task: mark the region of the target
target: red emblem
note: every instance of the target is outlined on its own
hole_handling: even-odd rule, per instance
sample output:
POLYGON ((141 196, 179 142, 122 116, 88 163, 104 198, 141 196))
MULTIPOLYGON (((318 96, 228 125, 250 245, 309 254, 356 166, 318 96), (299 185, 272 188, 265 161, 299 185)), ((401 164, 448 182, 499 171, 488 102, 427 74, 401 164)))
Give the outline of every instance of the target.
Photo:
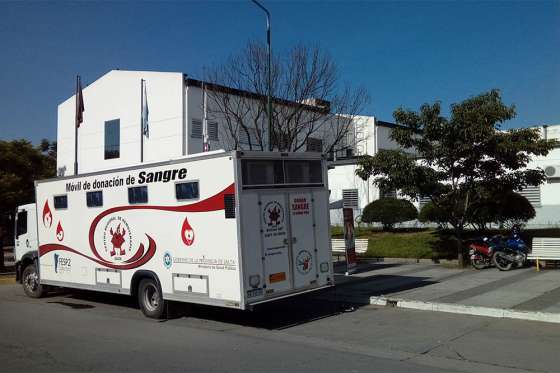
POLYGON ((280 214, 280 210, 278 206, 274 206, 273 208, 269 209, 268 208, 269 221, 270 221, 269 225, 277 225, 281 222, 279 222, 281 216, 280 214))
POLYGON ((44 225, 46 228, 50 228, 52 225, 52 213, 50 209, 48 204, 48 200, 46 200, 44 206, 42 216, 43 221, 44 225))
POLYGON ((181 233, 181 237, 185 245, 190 246, 194 243, 195 235, 194 231, 192 227, 189 223, 187 217, 185 217, 185 219, 183 223, 181 233))
POLYGON ((111 257, 112 257, 116 255, 116 250, 118 249, 121 256, 125 254, 125 250, 121 248, 125 241, 124 236, 126 232, 126 231, 123 227, 121 231, 121 225, 119 224, 114 232, 112 227, 109 232, 112 236, 111 241, 112 246, 113 244, 113 248, 110 253, 111 257))
POLYGON ((56 230, 56 237, 58 241, 63 241, 64 237, 64 231, 62 227, 61 223, 59 220, 56 230))

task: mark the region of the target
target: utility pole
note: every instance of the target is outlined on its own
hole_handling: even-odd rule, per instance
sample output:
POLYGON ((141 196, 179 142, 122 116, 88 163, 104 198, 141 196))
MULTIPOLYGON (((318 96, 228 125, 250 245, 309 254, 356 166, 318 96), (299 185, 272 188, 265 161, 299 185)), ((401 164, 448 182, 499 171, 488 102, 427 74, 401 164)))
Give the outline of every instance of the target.
POLYGON ((271 35, 270 12, 261 4, 256 0, 251 0, 266 13, 267 21, 267 34, 268 56, 268 99, 267 103, 268 129, 268 145, 269 151, 273 151, 272 142, 272 88, 271 65, 271 58, 272 54, 271 49, 271 35))

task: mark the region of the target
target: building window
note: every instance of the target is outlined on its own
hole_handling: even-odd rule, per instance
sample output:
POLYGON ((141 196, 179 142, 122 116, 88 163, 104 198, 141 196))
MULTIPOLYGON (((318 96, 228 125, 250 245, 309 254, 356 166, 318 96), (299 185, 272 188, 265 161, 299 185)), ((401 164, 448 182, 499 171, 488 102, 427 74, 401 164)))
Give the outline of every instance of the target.
POLYGON ((358 189, 344 189, 342 190, 343 202, 343 207, 346 208, 358 208, 359 206, 359 198, 358 189))
POLYGON ((60 196, 54 196, 54 208, 57 209, 67 209, 68 207, 67 195, 62 195, 60 196))
POLYGON ((380 198, 397 198, 397 192, 396 190, 392 190, 386 189, 388 190, 382 189, 380 191, 380 198))
POLYGON ((176 198, 177 200, 181 200, 198 199, 199 197, 199 184, 197 180, 193 182, 189 182, 179 183, 175 184, 176 198))
POLYGON ((105 151, 104 158, 109 159, 120 158, 120 119, 115 120, 107 121, 105 123, 105 151))
POLYGON ((322 153, 323 149, 323 144, 321 139, 320 139, 309 137, 306 142, 306 151, 309 152, 317 152, 322 153))
POLYGON ((525 197, 526 197, 533 207, 541 207, 541 191, 540 186, 527 186, 527 187, 520 191, 519 194, 525 197))
POLYGON ((217 141, 219 140, 218 131, 218 123, 216 122, 208 122, 208 139, 212 141, 217 141))
POLYGON ((198 119, 192 119, 191 124, 191 138, 194 138, 201 139, 203 134, 202 121, 198 119))
POLYGON ((98 207, 103 206, 103 196, 102 191, 92 191, 86 193, 86 201, 87 207, 98 207))
POLYGON ((142 186, 138 187, 132 187, 128 188, 128 198, 129 204, 133 204, 146 203, 148 202, 148 191, 147 186, 142 186))
POLYGON ((420 196, 419 201, 419 209, 422 209, 422 207, 429 203, 431 203, 431 198, 426 196, 420 196))

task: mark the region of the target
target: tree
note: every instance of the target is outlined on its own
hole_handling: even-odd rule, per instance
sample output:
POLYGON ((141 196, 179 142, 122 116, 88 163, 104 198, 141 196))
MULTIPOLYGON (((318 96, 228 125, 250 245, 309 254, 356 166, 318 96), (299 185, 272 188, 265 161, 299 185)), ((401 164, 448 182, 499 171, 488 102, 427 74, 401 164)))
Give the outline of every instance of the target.
POLYGON ((0 243, 3 240, 6 233, 10 236, 13 231, 12 226, 16 207, 22 204, 35 202, 34 181, 56 176, 56 143, 46 140, 42 140, 39 146, 34 146, 27 140, 0 141, 0 243))
POLYGON ((413 204, 408 200, 393 198, 382 198, 368 204, 364 209, 362 213, 362 222, 369 223, 378 222, 382 224, 384 230, 390 230, 397 223, 413 220, 417 218, 417 211, 413 204))
POLYGON ((462 237, 465 227, 472 219, 473 205, 484 198, 485 193, 498 193, 510 190, 520 190, 528 186, 539 186, 545 179, 544 171, 540 169, 526 169, 527 164, 533 155, 544 156, 553 148, 555 142, 540 139, 539 130, 527 128, 502 131, 500 124, 515 117, 515 107, 504 105, 498 90, 493 90, 451 105, 449 118, 442 117, 439 103, 421 105, 419 113, 399 108, 393 113, 398 127, 392 131, 391 138, 404 149, 413 149, 415 157, 401 150, 382 150, 374 156, 364 156, 359 159, 358 175, 364 179, 374 176, 374 183, 383 188, 398 189, 404 195, 417 200, 422 197, 428 197, 435 205, 449 213, 448 222, 454 229, 457 240, 459 261, 463 265, 463 252, 462 237))
MULTIPOLYGON (((299 45, 292 48, 281 58, 275 56, 272 62, 272 90, 273 102, 272 125, 272 143, 275 149, 281 151, 291 151, 306 150, 312 140, 321 140, 323 153, 354 147, 355 136, 352 136, 353 122, 368 100, 367 92, 362 88, 355 89, 340 82, 335 64, 330 55, 318 48, 299 45)), ((267 48, 258 42, 250 42, 245 49, 238 54, 232 56, 223 64, 206 69, 205 88, 208 98, 207 112, 209 116, 223 124, 220 139, 224 148, 231 149, 267 150, 268 142, 267 96, 268 92, 267 48)))

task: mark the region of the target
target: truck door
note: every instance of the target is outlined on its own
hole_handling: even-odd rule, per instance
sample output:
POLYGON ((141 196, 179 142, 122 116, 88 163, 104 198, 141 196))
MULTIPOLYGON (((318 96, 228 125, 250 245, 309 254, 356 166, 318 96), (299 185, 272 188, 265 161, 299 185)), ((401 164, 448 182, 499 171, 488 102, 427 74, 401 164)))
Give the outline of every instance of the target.
POLYGON ((14 252, 16 261, 20 260, 23 255, 27 252, 37 250, 37 240, 35 220, 35 210, 26 206, 21 206, 16 210, 14 252))
POLYGON ((289 194, 290 218, 291 246, 292 261, 294 285, 296 289, 310 286, 316 282, 317 276, 317 253, 315 241, 315 223, 313 207, 314 201, 312 192, 295 192, 289 194))
POLYGON ((289 210, 286 202, 287 198, 286 193, 268 193, 264 192, 259 194, 261 236, 264 258, 263 262, 265 281, 267 288, 267 294, 272 294, 292 289, 290 241, 288 227, 289 210))

